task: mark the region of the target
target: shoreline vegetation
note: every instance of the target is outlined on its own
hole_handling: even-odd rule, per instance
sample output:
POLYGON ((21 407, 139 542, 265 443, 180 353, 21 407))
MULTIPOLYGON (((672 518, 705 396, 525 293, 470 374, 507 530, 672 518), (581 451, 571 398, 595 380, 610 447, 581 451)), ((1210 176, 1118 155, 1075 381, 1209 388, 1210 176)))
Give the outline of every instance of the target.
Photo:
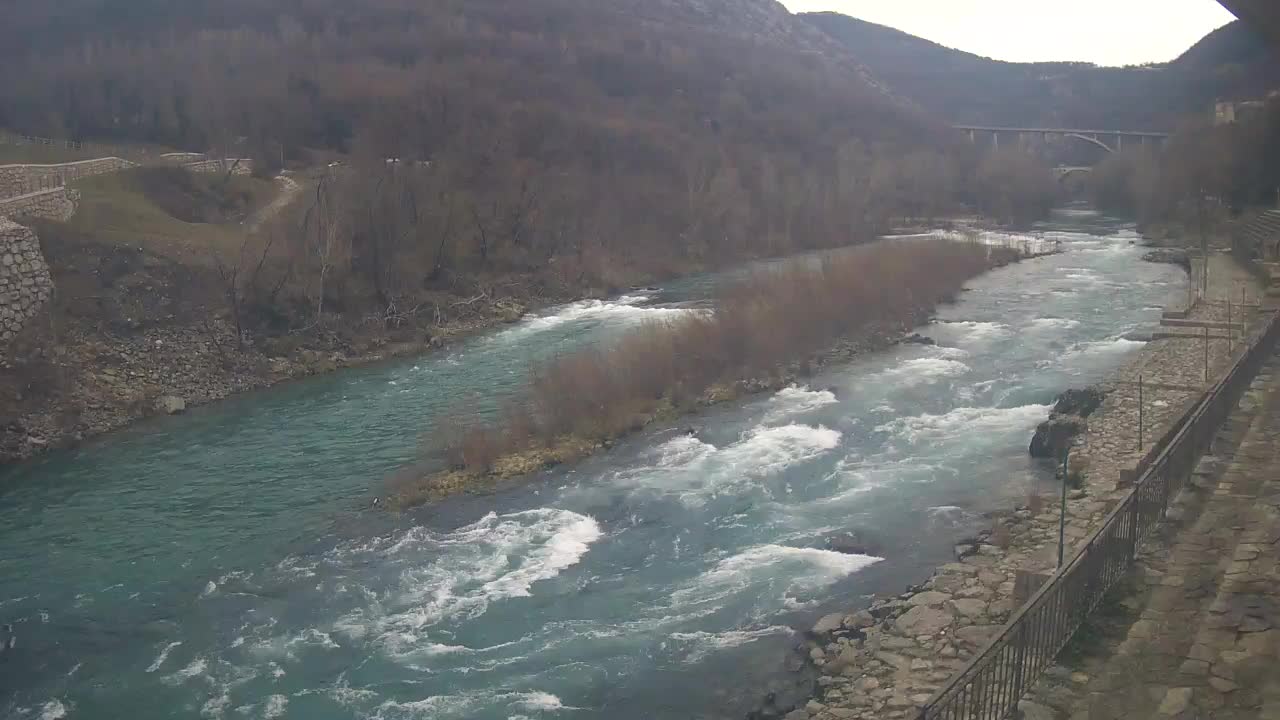
POLYGON ((426 440, 426 451, 444 457, 445 468, 425 474, 414 472, 390 483, 386 506, 398 511, 584 458, 625 436, 657 422, 670 421, 703 408, 754 393, 785 387, 830 361, 888 345, 932 314, 938 305, 953 300, 969 279, 1024 257, 1019 249, 944 239, 876 242, 818 261, 806 259, 759 272, 719 291, 714 312, 643 324, 605 348, 586 348, 567 353, 533 368, 530 383, 491 420, 472 424, 445 422, 441 426, 453 428, 426 440))

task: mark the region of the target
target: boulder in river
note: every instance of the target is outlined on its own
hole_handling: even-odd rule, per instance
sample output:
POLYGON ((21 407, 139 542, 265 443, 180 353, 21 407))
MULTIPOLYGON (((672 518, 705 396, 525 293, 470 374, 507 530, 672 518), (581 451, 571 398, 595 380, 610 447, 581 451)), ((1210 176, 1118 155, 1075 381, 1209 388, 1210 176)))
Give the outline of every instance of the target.
POLYGON ((827 550, 854 555, 878 556, 881 550, 880 544, 868 538, 864 534, 857 531, 850 531, 828 537, 825 543, 827 550))

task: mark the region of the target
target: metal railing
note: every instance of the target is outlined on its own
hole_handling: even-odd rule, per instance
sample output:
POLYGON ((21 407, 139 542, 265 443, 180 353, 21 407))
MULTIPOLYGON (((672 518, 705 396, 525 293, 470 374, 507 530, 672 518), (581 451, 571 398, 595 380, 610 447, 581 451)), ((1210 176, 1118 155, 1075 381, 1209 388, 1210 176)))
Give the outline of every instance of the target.
POLYGON ((1141 475, 1128 495, 1114 508, 1076 556, 1037 591, 982 650, 917 712, 920 720, 1002 720, 1012 714, 1023 695, 1032 686, 1106 594, 1128 572, 1135 559, 1139 542, 1163 519, 1170 502, 1186 484, 1200 457, 1209 449, 1212 438, 1239 401, 1280 337, 1280 323, 1273 314, 1237 353, 1229 371, 1209 389, 1185 417, 1179 430, 1141 475))

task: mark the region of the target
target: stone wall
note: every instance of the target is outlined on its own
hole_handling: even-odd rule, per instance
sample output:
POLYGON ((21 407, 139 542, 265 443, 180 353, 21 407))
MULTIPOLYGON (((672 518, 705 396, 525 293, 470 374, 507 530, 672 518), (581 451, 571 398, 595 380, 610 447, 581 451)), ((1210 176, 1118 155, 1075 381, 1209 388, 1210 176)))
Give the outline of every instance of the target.
POLYGON ((74 213, 79 195, 77 191, 63 187, 57 187, 52 189, 40 191, 14 197, 0 199, 0 218, 39 218, 62 221, 68 220, 74 213))
POLYGON ((181 167, 191 172, 204 173, 217 173, 226 172, 229 168, 233 175, 248 175, 252 173, 253 161, 247 158, 229 158, 222 160, 215 159, 181 164, 181 167))
POLYGON ((133 167, 137 164, 118 157, 106 157, 96 159, 69 163, 46 165, 21 164, 17 165, 0 165, 0 198, 12 197, 50 188, 83 178, 133 167))
POLYGON ((195 152, 173 152, 160 155, 161 162, 182 164, 206 160, 207 156, 203 153, 195 152))
POLYGON ((15 336, 51 297, 53 284, 49 269, 43 257, 36 234, 29 228, 17 224, 0 216, 0 342, 6 342, 15 336))

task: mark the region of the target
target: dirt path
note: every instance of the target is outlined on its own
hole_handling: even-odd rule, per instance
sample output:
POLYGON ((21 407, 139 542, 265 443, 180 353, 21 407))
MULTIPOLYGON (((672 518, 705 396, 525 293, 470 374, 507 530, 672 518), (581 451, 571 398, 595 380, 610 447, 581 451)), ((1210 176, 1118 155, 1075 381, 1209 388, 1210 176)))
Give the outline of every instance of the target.
POLYGON ((263 223, 274 217, 299 197, 305 187, 289 175, 281 174, 274 179, 280 187, 279 193, 271 202, 251 214, 244 224, 247 232, 252 233, 257 231, 263 223))

